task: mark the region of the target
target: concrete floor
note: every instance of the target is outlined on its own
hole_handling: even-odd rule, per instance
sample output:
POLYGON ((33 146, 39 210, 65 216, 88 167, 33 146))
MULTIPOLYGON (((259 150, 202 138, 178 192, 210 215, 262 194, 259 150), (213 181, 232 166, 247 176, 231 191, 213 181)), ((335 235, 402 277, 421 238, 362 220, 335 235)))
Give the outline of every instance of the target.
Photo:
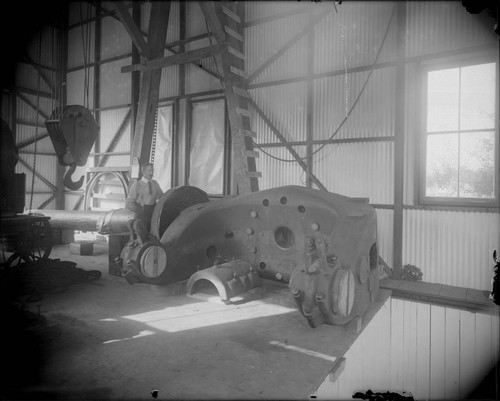
MULTIPOLYGON (((328 375, 337 360, 345 353, 370 318, 341 327, 323 326, 312 330, 295 307, 286 285, 266 281, 264 286, 251 291, 231 305, 223 305, 216 296, 200 295, 195 298, 184 295, 184 286, 159 287, 143 284, 130 285, 122 278, 108 275, 107 245, 94 245, 94 256, 70 255, 68 245, 55 247, 50 257, 77 262, 77 268, 100 270, 103 274, 100 280, 74 285, 62 293, 45 295, 42 300, 27 305, 28 309, 45 317, 48 324, 40 335, 19 342, 13 350, 21 355, 16 359, 19 372, 36 370, 33 375, 10 392, 6 399, 152 399, 151 392, 158 389, 158 399, 308 399, 328 375), (30 348, 28 343, 38 343, 31 355, 26 355, 30 348)), ((365 316, 373 316, 390 293, 382 291, 378 300, 365 316)))

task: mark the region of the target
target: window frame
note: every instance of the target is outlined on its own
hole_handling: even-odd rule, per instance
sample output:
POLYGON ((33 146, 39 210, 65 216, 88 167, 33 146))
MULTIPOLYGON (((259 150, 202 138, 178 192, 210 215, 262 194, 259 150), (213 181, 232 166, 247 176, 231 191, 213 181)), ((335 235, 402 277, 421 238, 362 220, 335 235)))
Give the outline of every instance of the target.
POLYGON ((417 132, 417 153, 418 153, 416 170, 418 174, 416 193, 417 195, 416 204, 424 206, 450 206, 460 208, 468 207, 487 208, 500 208, 500 153, 499 116, 498 107, 500 106, 499 97, 499 64, 494 55, 478 54, 449 60, 432 60, 420 65, 421 74, 420 113, 421 117, 417 132), (428 72, 477 65, 495 62, 495 80, 496 84, 495 99, 495 125, 493 130, 495 138, 494 171, 494 197, 488 199, 459 197, 461 198, 445 197, 432 197, 426 195, 427 139, 429 135, 435 135, 427 133, 427 96, 428 72))

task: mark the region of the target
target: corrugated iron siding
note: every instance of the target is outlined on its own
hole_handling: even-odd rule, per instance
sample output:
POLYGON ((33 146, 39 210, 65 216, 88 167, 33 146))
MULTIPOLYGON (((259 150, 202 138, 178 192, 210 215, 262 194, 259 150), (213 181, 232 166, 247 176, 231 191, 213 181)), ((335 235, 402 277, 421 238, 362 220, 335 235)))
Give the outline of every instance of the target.
MULTIPOLYGON (((57 164, 58 163, 56 157, 43 155, 37 155, 35 168, 38 173, 44 177, 51 183, 55 185, 56 184, 57 164)), ((22 164, 19 161, 16 166, 16 172, 26 174, 26 192, 31 191, 31 187, 32 173, 22 164)), ((36 191, 53 191, 50 187, 35 176, 34 189, 36 191)), ((20 158, 24 161, 32 168, 34 164, 34 155, 30 154, 20 154, 20 158)))
MULTIPOLYGON (((173 65, 162 69, 162 75, 160 85, 160 90, 159 95, 160 99, 172 96, 175 96, 179 94, 179 65, 173 65)), ((166 49, 164 53, 165 57, 175 54, 167 50, 166 49)))
MULTIPOLYGON (((67 88, 67 105, 84 105, 85 79, 85 73, 83 69, 81 69, 67 74, 66 84, 67 88)), ((91 110, 94 106, 94 67, 89 67, 88 76, 89 74, 88 88, 89 86, 89 107, 91 110)))
POLYGON ((326 187, 330 191, 353 197, 369 197, 370 203, 387 204, 392 204, 394 188, 393 173, 393 142, 361 142, 359 143, 341 143, 326 146, 314 156, 314 173, 326 187))
POLYGON ((494 249, 500 250, 500 214, 492 213, 442 211, 404 210, 403 263, 416 265, 422 270, 424 281, 485 290, 491 289, 492 259, 492 253, 494 249))
MULTIPOLYGON (((297 83, 262 88, 251 90, 250 92, 255 102, 278 130, 289 141, 306 141, 306 109, 307 87, 305 82, 299 82, 297 83)), ((273 143, 280 142, 267 126, 263 122, 259 122, 261 118, 256 115, 259 119, 253 123, 257 131, 258 142, 265 143, 273 143)))
MULTIPOLYGON (((105 151, 121 124, 129 108, 122 108, 124 109, 119 109, 103 111, 100 114, 101 125, 100 134, 100 146, 101 152, 105 151)), ((128 122, 125 130, 115 149, 116 152, 130 151, 131 141, 131 129, 130 122, 128 122)), ((128 166, 130 163, 130 156, 126 155, 111 155, 107 161, 106 166, 128 166)))
MULTIPOLYGON (((288 163, 277 160, 267 155, 263 152, 259 151, 259 157, 257 160, 257 171, 262 172, 262 178, 259 179, 259 190, 267 189, 287 185, 305 185, 306 173, 298 164, 294 162, 288 163)), ((293 157, 286 148, 279 147, 277 148, 269 148, 263 149, 269 154, 275 157, 287 160, 293 160, 293 157)), ((305 146, 294 146, 293 148, 300 156, 304 156, 306 151, 305 146)))
MULTIPOLYGON (((179 29, 180 25, 179 16, 179 11, 180 9, 178 1, 172 1, 171 4, 170 12, 167 31, 167 36, 166 41, 167 43, 179 40, 179 29)), ((148 32, 151 7, 151 2, 144 2, 141 6, 141 28, 144 32, 148 32)))
POLYGON ((263 2, 259 1, 244 1, 245 8, 245 13, 246 21, 251 21, 266 17, 272 16, 286 12, 296 10, 304 7, 304 5, 299 2, 285 1, 267 1, 263 2))
POLYGON ((130 35, 127 32, 122 22, 112 17, 105 17, 101 19, 101 59, 105 59, 130 53, 132 48, 132 43, 130 35))
MULTIPOLYGON (((344 69, 344 46, 347 60, 347 68, 372 64, 381 45, 394 7, 394 2, 344 2, 336 7, 336 12, 332 3, 328 3, 328 9, 333 9, 315 28, 315 73, 319 73, 344 69), (341 41, 343 32, 345 46, 341 41)), ((385 42, 382 48, 378 62, 395 60, 395 47, 396 34, 393 19, 385 42)))
POLYGON ((485 24, 480 15, 470 14, 460 2, 452 1, 423 1, 413 2, 409 1, 407 5, 407 57, 415 56, 488 44, 495 46, 496 40, 492 30, 493 19, 490 24, 485 24))
MULTIPOLYGON (((87 11, 88 11, 87 7, 90 5, 88 2, 76 1, 69 2, 69 7, 68 11, 69 13, 68 20, 68 24, 70 25, 78 23, 82 20, 86 20, 88 16, 87 11)), ((95 7, 90 6, 90 16, 93 17, 95 16, 95 7)), ((111 9, 109 2, 102 2, 102 7, 107 7, 105 8, 111 9)))
POLYGON ((393 251, 393 210, 389 209, 376 209, 377 219, 377 245, 379 254, 388 265, 392 267, 393 251))
POLYGON ((85 43, 87 52, 86 59, 87 64, 94 62, 94 52, 95 54, 94 45, 95 41, 94 37, 95 31, 95 22, 91 22, 71 29, 68 32, 68 68, 80 67, 84 65, 84 50, 83 43, 85 43), (90 42, 88 39, 88 29, 90 29, 90 42), (90 49, 87 47, 90 46, 90 49))
MULTIPOLYGON (((41 91, 46 92, 50 92, 50 89, 46 83, 41 78, 40 80, 37 72, 33 66, 25 63, 17 63, 16 66, 15 82, 17 86, 35 90, 39 89, 41 91)), ((47 73, 47 75, 51 80, 53 77, 53 73, 47 73)))
MULTIPOLYGON (((308 14, 302 14, 250 27, 245 29, 245 52, 247 56, 245 67, 247 74, 251 74, 272 56, 289 41, 292 37, 304 28, 308 19, 308 14)), ((255 79, 254 83, 258 83, 273 80, 293 77, 306 74, 307 64, 307 38, 304 37, 268 67, 255 79)))
POLYGON ((131 103, 131 74, 125 74, 121 72, 121 67, 131 64, 131 58, 124 59, 100 65, 100 107, 124 105, 131 103))
MULTIPOLYGON (((35 137, 36 127, 18 124, 16 126, 16 142, 20 143, 35 137)), ((46 153, 49 152, 55 155, 55 151, 51 141, 49 137, 43 139, 38 141, 37 145, 37 152, 42 152, 46 153)), ((32 144, 27 146, 20 150, 20 152, 33 152, 36 144, 32 144)), ((37 133, 38 137, 39 136, 46 131, 45 128, 39 127, 37 133)), ((43 126, 43 122, 40 122, 42 126, 43 126)))
MULTIPOLYGON (((361 138, 394 135, 394 115, 395 105, 394 101, 395 79, 395 68, 385 68, 373 72, 358 102, 352 112, 335 137, 336 139, 351 138, 361 138)), ((345 76, 343 75, 314 80, 314 104, 313 109, 314 139, 328 139, 338 128, 346 115, 346 101, 345 76)), ((348 75, 347 100, 347 111, 349 112, 360 92, 368 77, 368 71, 348 75)))

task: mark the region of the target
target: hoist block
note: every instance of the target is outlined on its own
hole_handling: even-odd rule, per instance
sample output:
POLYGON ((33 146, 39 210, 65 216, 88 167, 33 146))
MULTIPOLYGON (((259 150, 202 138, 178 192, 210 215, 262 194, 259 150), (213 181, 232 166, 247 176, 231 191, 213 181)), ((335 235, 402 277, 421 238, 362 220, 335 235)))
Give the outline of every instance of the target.
POLYGON ((83 166, 86 164, 89 154, 96 139, 99 131, 99 127, 90 111, 85 107, 78 105, 70 105, 63 108, 58 108, 54 110, 49 119, 45 121, 45 125, 57 154, 59 163, 64 166, 74 165, 83 166))

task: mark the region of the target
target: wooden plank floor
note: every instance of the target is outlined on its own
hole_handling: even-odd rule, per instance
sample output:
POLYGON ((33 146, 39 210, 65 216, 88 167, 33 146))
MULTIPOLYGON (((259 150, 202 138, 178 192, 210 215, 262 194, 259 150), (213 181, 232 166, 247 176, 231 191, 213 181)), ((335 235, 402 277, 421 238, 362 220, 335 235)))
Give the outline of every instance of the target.
MULTIPOLYGON (((50 257, 76 261, 81 268, 102 270, 104 276, 96 282, 74 285, 64 293, 47 295, 39 302, 29 306, 34 311, 39 309, 52 325, 55 333, 47 345, 45 362, 41 367, 41 383, 24 389, 24 399, 149 399, 151 390, 159 390, 158 399, 300 399, 309 398, 352 344, 362 330, 390 295, 390 291, 382 290, 377 300, 362 318, 343 327, 323 326, 312 330, 296 309, 286 285, 267 281, 264 286, 253 290, 231 305, 223 305, 217 297, 172 295, 172 288, 138 284, 130 286, 124 279, 107 275, 107 250, 97 245, 94 256, 69 255, 69 246, 57 246, 50 257)), ((179 285, 173 292, 179 292, 179 285)))

